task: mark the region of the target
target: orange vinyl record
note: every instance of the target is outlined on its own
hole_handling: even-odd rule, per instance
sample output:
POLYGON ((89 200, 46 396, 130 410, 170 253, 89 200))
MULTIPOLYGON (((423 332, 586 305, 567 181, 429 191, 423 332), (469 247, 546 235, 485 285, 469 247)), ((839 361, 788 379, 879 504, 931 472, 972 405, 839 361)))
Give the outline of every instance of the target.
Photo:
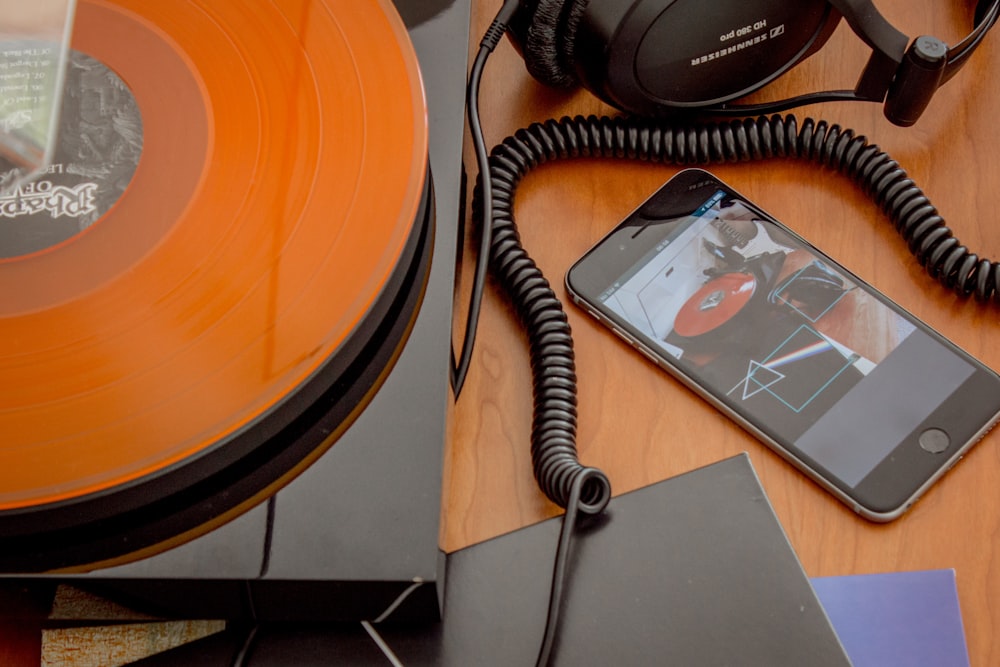
POLYGON ((758 282, 753 274, 742 272, 723 273, 707 282, 686 301, 677 313, 674 324, 674 333, 682 337, 692 338, 717 331, 729 324, 747 307, 758 290, 758 282))
MULTIPOLYGON (((215 511, 234 514, 272 492, 327 447, 370 397, 406 338, 425 281, 430 244, 426 114, 417 62, 404 27, 389 0, 188 0, 168 3, 137 0, 79 0, 60 139, 64 149, 47 174, 3 199, 0 222, 0 444, 0 537, 36 549, 60 531, 83 535, 102 522, 120 522, 119 532, 93 538, 105 547, 37 565, 48 568, 119 557, 120 533, 144 528, 214 495, 242 489, 215 511), (308 435, 321 420, 323 435, 308 435)), ((201 514, 126 542, 140 550, 221 520, 201 514)))

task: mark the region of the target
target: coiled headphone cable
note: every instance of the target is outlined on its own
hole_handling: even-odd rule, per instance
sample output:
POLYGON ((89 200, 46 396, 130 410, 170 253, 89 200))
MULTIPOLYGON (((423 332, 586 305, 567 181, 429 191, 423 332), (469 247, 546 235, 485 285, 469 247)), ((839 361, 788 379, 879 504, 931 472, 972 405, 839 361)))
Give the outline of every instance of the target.
MULTIPOLYGON (((534 379, 535 398, 532 449, 535 476, 545 495, 564 508, 575 463, 576 398, 574 358, 570 328, 563 308, 542 273, 521 244, 512 214, 517 183, 533 168, 553 160, 582 157, 621 158, 688 166, 754 161, 776 157, 805 159, 850 177, 880 206, 908 245, 913 255, 939 283, 963 297, 973 295, 977 301, 1000 303, 1000 263, 981 258, 960 243, 922 191, 892 157, 853 132, 825 122, 806 118, 800 125, 792 115, 675 127, 664 121, 623 117, 578 117, 533 124, 495 146, 489 158, 489 178, 492 188, 492 236, 489 254, 490 270, 512 303, 528 335, 534 379)), ((597 488, 606 478, 594 477, 583 492, 584 502, 593 502, 607 491, 597 488)), ((476 190, 473 213, 481 220, 482 204, 481 189, 476 190)))
POLYGON ((484 206, 482 179, 474 192, 473 213, 488 232, 489 268, 517 312, 529 340, 534 386, 534 414, 531 443, 534 474, 541 490, 555 503, 566 509, 577 478, 586 478, 579 492, 582 512, 594 514, 603 510, 611 495, 610 483, 602 472, 579 464, 576 453, 576 379, 572 337, 566 314, 543 274, 522 246, 513 215, 515 190, 523 177, 535 167, 556 160, 574 158, 619 158, 687 166, 756 161, 777 157, 803 159, 845 175, 857 183, 884 212, 928 274, 961 297, 973 296, 977 302, 1000 304, 1000 263, 979 256, 960 243, 926 196, 894 159, 864 138, 825 121, 776 115, 761 118, 675 126, 668 121, 625 117, 579 117, 536 123, 515 133, 493 149, 488 160, 490 206, 484 206), (490 212, 490 221, 483 218, 486 207, 490 212))

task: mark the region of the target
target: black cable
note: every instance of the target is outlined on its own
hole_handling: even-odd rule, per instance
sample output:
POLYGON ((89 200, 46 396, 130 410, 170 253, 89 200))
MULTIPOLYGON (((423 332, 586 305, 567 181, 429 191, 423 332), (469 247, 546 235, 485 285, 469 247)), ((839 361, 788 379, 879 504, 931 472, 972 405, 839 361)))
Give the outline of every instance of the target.
POLYGON ((584 473, 576 477, 572 483, 558 543, 550 590, 550 597, 541 647, 536 662, 536 667, 546 667, 550 659, 557 630, 563 595, 569 551, 579 509, 582 489, 589 478, 600 473, 594 469, 587 469, 584 473))
MULTIPOLYGON (((563 308, 543 275, 522 246, 513 217, 513 199, 518 182, 533 168, 551 160, 580 157, 617 157, 680 165, 749 161, 775 157, 801 158, 849 176, 881 207, 930 276, 960 296, 974 295, 978 302, 1000 301, 1000 263, 980 258, 959 242, 925 195, 890 156, 851 131, 806 118, 800 128, 795 116, 776 116, 723 123, 674 127, 668 123, 645 119, 593 117, 536 123, 504 140, 490 155, 491 217, 490 263, 494 276, 511 301, 529 337, 535 394, 532 447, 535 478, 546 495, 561 507, 566 507, 572 479, 582 471, 576 460, 576 383, 571 331, 563 308)), ((582 499, 587 511, 606 501, 606 478, 597 475, 583 490, 582 499)), ((484 188, 474 192, 474 214, 485 223, 484 188)))
POLYGON ((583 467, 576 459, 576 375, 571 331, 564 310, 544 276, 522 246, 513 217, 514 192, 521 179, 532 169, 552 160, 582 157, 613 157, 687 166, 762 160, 775 157, 803 159, 850 177, 881 207, 929 274, 962 298, 973 294, 978 302, 1000 302, 1000 263, 980 258, 960 243, 924 194, 891 157, 850 130, 807 118, 800 125, 794 116, 771 116, 720 123, 674 126, 665 121, 590 116, 534 124, 499 143, 489 158, 489 175, 474 192, 473 209, 490 249, 490 269, 515 309, 529 339, 534 386, 534 414, 531 447, 535 477, 544 494, 566 510, 556 563, 545 638, 538 662, 541 666, 549 657, 557 621, 569 541, 577 511, 593 514, 603 511, 611 495, 610 483, 601 471, 583 467))
POLYGON ((256 623, 249 628, 242 644, 233 659, 230 667, 246 667, 253 650, 260 627, 256 623))
MULTIPOLYGON (((569 548, 577 513, 596 514, 604 510, 611 497, 610 483, 602 471, 582 466, 577 460, 575 444, 576 383, 571 340, 562 333, 566 315, 553 322, 553 336, 548 336, 545 313, 552 312, 552 301, 558 306, 558 300, 545 283, 530 298, 523 315, 539 325, 541 340, 546 349, 558 348, 563 352, 558 359, 537 355, 537 346, 532 345, 532 367, 535 378, 535 410, 556 418, 538 423, 531 440, 536 479, 547 479, 542 488, 549 497, 566 510, 557 551, 544 636, 538 659, 539 666, 547 664, 557 628, 569 548)), ((452 347, 451 382, 456 400, 460 393, 469 368, 488 270, 494 220, 492 178, 483 178, 489 171, 489 161, 482 129, 478 103, 480 83, 486 61, 507 30, 507 25, 519 6, 519 0, 506 0, 482 40, 470 71, 466 103, 469 126, 479 172, 476 190, 478 201, 480 242, 461 352, 457 358, 452 347)))
POLYGON ((943 82, 950 80, 965 63, 995 24, 1000 14, 1000 3, 992 2, 992 4, 987 0, 981 0, 976 7, 974 20, 975 26, 972 32, 960 42, 949 49, 948 64, 944 77, 943 82))
MULTIPOLYGON (((488 244, 491 237, 491 206, 492 196, 490 183, 481 179, 479 183, 483 190, 485 217, 483 221, 482 240, 477 258, 464 335, 460 354, 456 357, 454 347, 451 352, 451 385, 456 399, 461 392, 470 364, 481 307, 481 301, 487 273, 488 244)), ((487 172, 488 157, 479 112, 479 94, 482 75, 487 59, 506 32, 507 25, 517 9, 520 0, 506 0, 483 37, 471 68, 466 93, 466 104, 467 116, 476 159, 480 174, 487 172)))
POLYGON ((263 579, 268 573, 273 549, 275 518, 276 520, 276 499, 277 495, 273 494, 268 498, 266 508, 266 515, 264 541, 262 547, 262 551, 261 564, 258 572, 257 579, 263 579))

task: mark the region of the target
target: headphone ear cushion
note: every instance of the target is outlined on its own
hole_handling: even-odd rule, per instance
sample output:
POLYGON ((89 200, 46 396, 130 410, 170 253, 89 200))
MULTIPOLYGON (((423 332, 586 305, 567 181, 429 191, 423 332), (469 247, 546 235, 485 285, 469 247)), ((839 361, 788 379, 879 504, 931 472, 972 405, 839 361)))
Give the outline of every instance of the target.
POLYGON ((526 66, 532 76, 546 85, 565 88, 576 86, 579 82, 575 73, 574 43, 577 28, 589 0, 537 0, 535 11, 527 26, 522 44, 526 66))

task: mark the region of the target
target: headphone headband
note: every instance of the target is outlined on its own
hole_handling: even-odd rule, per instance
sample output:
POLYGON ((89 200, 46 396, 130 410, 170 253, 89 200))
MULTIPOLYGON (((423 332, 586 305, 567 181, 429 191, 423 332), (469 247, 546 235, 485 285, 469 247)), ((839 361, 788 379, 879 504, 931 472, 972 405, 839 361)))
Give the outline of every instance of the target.
POLYGON ((774 113, 814 102, 852 100, 883 102, 887 119, 906 127, 917 121, 937 89, 955 75, 997 21, 1000 10, 1000 0, 978 0, 972 32, 953 47, 929 35, 910 39, 896 28, 867 0, 715 0, 710 4, 700 0, 523 0, 511 24, 511 36, 532 75, 546 84, 564 86, 579 83, 613 106, 641 115, 661 115, 690 109, 716 115, 742 115, 774 113), (854 89, 816 92, 764 104, 738 105, 731 102, 769 83, 822 47, 842 18, 873 51, 854 89))

